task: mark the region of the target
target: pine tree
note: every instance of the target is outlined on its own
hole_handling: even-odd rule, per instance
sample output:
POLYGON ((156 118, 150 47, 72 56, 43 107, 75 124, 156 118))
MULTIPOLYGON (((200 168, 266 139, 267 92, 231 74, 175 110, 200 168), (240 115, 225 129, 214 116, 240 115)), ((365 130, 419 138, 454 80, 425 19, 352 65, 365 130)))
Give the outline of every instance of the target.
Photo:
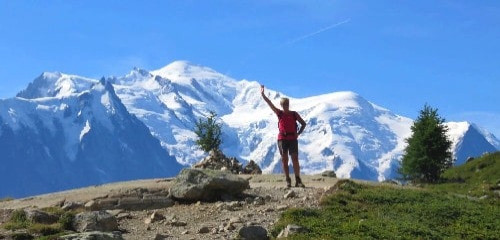
POLYGON ((402 163, 399 171, 405 180, 409 180, 415 182, 433 183, 439 180, 440 176, 443 171, 451 166, 452 162, 450 147, 452 142, 447 139, 447 127, 443 124, 445 120, 438 115, 437 110, 425 104, 423 109, 411 128, 412 136, 406 140, 408 144, 402 159, 402 163))
POLYGON ((221 137, 221 124, 217 122, 217 117, 216 112, 210 111, 209 115, 206 120, 199 119, 195 127, 195 133, 198 137, 196 143, 203 151, 208 152, 211 150, 217 150, 222 142, 221 137))

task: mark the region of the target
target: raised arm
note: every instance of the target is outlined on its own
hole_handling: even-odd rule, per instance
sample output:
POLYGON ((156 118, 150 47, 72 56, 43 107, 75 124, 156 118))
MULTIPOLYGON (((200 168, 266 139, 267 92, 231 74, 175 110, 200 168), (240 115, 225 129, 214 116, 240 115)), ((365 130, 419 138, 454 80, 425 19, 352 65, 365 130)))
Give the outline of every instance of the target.
POLYGON ((277 115, 279 111, 280 110, 273 105, 273 104, 265 94, 264 89, 265 91, 264 85, 261 85, 261 95, 266 102, 273 111, 274 111, 277 115))

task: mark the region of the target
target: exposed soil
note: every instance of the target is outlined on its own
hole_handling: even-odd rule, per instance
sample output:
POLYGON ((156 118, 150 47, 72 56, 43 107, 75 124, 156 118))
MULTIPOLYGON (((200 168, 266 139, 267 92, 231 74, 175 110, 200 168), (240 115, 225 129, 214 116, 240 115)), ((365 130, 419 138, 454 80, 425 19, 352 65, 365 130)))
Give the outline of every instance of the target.
MULTIPOLYGON (((289 208, 302 207, 318 207, 319 200, 326 189, 334 185, 338 179, 316 175, 303 175, 302 179, 307 188, 287 188, 283 175, 273 174, 265 174, 263 175, 239 175, 244 178, 249 179, 250 189, 245 190, 243 199, 234 199, 230 201, 221 201, 208 203, 202 202, 188 204, 184 203, 177 203, 171 207, 152 210, 135 211, 113 210, 118 219, 119 225, 125 239, 233 239, 241 227, 247 225, 260 225, 269 231, 277 220, 282 212, 289 208), (163 216, 158 220, 153 220, 150 224, 144 221, 154 213, 163 216), (284 195, 296 195, 292 197, 284 195)), ((10 209, 33 207, 41 208, 59 205, 65 201, 85 203, 93 199, 101 198, 118 193, 131 192, 135 189, 142 188, 151 190, 160 189, 168 189, 172 183, 171 179, 151 179, 108 184, 14 200, 0 202, 0 223, 5 222, 10 209)))

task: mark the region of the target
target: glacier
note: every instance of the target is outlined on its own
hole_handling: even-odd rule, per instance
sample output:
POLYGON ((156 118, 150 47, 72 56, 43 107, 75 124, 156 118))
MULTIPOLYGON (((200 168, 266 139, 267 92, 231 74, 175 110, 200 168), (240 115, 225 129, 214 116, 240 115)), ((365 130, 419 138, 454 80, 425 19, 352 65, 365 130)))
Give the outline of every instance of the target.
MULTIPOLYGON (((51 188, 26 185, 34 193, 127 179, 172 176, 183 167, 187 167, 201 160, 206 154, 195 145, 196 136, 193 130, 198 119, 207 117, 211 110, 217 113, 223 131, 221 148, 226 155, 235 157, 244 163, 253 160, 267 173, 281 173, 280 158, 276 143, 277 135, 277 118, 260 96, 260 82, 243 79, 238 81, 207 67, 195 65, 185 61, 175 61, 160 69, 151 71, 135 68, 122 77, 109 76, 100 80, 62 73, 43 73, 13 98, 0 100, 0 144, 7 144, 0 148, 1 161, 4 166, 17 169, 29 169, 29 178, 35 181, 40 178, 46 179, 40 183, 53 184, 51 188), (89 172, 74 175, 73 184, 61 184, 59 180, 51 180, 48 175, 70 176, 76 165, 89 172), (32 148, 36 149, 37 157, 17 152, 32 148), (20 141, 14 150, 7 147, 20 141), (77 180, 86 177, 93 180, 77 180)), ((266 89, 269 98, 277 105, 281 97, 290 97, 290 108, 298 112, 307 123, 307 127, 299 139, 299 158, 302 173, 311 174, 333 169, 339 178, 354 178, 377 181, 395 178, 406 143, 405 139, 411 136, 412 119, 396 114, 365 99, 357 93, 350 91, 335 92, 303 98, 295 98, 271 89, 266 89)), ((448 135, 453 144, 454 164, 461 164, 469 157, 475 157, 487 152, 498 151, 500 145, 498 139, 486 130, 471 122, 447 122, 448 135)), ((11 174, 0 180, 17 179, 11 174)), ((0 196, 10 193, 0 191, 0 196)))

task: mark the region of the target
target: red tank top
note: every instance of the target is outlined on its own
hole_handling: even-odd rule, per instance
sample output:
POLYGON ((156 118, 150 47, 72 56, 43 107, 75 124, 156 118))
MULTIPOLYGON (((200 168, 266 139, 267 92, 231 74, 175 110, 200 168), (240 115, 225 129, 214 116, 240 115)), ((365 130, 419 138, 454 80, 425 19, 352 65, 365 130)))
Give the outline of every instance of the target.
POLYGON ((297 138, 297 122, 296 124, 297 118, 297 113, 294 111, 289 111, 288 113, 282 112, 284 111, 279 111, 277 115, 278 115, 278 125, 279 131, 278 136, 278 140, 296 140, 297 138))

